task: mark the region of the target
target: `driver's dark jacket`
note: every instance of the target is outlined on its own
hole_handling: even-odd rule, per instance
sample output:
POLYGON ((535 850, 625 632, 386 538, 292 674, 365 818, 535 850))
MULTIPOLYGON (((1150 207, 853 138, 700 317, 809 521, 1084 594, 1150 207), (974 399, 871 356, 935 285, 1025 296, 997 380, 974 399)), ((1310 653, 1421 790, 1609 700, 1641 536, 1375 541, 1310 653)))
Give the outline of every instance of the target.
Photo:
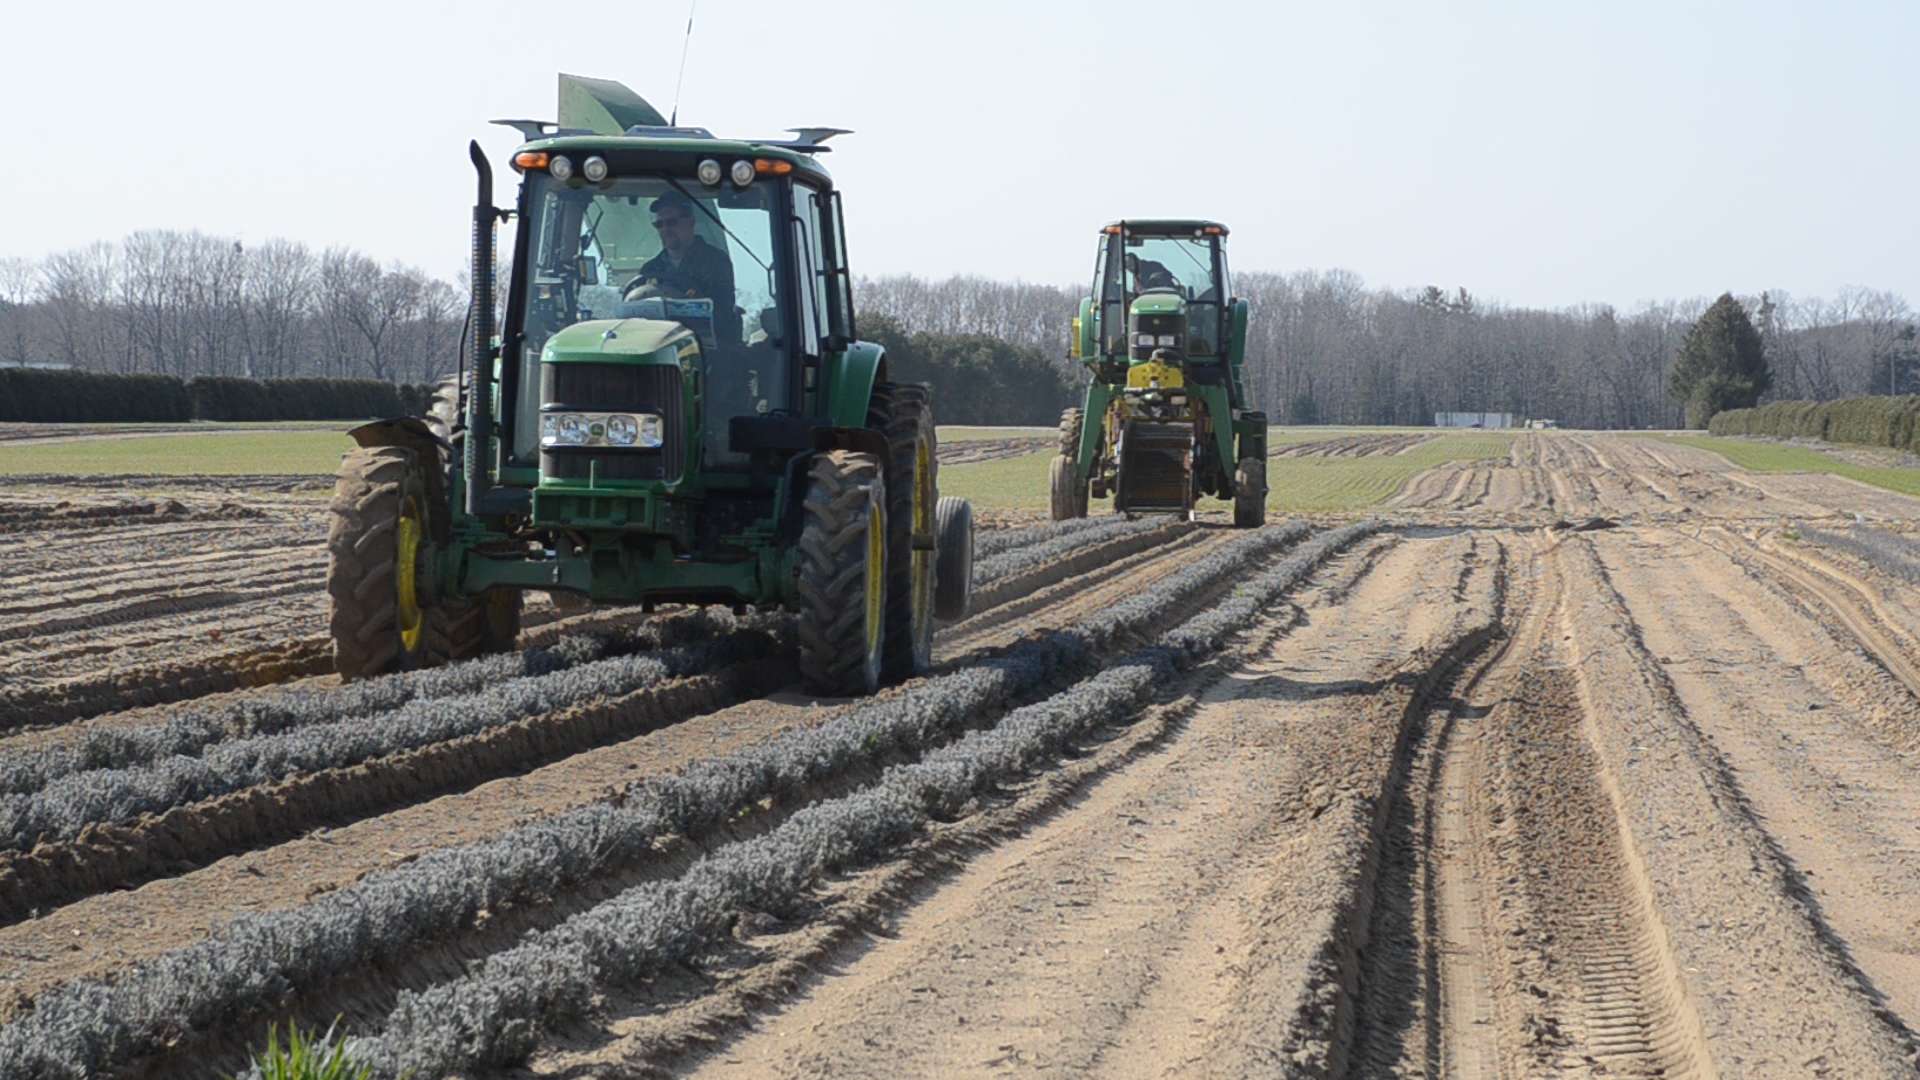
POLYGON ((669 296, 710 298, 714 304, 715 332, 724 341, 736 343, 740 340, 740 321, 735 308, 734 276, 730 260, 727 254, 696 235, 691 240, 684 256, 677 265, 664 250, 641 266, 637 279, 628 286, 628 291, 639 285, 653 283, 669 296))

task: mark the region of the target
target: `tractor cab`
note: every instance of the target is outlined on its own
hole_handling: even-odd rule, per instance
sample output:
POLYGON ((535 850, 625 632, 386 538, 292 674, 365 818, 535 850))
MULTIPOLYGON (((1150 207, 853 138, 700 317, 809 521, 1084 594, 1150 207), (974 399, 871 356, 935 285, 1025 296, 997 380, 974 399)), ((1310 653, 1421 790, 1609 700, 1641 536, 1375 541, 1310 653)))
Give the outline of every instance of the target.
POLYGON ((1061 453, 1052 473, 1054 517, 1080 517, 1090 497, 1114 496, 1117 511, 1190 514, 1199 493, 1234 499, 1236 523, 1257 524, 1263 516, 1265 416, 1252 411, 1242 378, 1248 305, 1233 298, 1225 251, 1227 227, 1207 220, 1119 220, 1101 228, 1092 288, 1082 302, 1070 338, 1070 355, 1087 366, 1091 377, 1084 405, 1063 415, 1061 453))

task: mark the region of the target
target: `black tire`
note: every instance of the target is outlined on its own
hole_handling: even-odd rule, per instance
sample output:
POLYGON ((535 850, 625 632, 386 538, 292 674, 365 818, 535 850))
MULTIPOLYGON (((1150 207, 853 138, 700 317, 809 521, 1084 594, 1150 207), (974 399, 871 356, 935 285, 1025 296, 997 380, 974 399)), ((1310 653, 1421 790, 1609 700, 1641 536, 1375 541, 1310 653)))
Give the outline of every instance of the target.
POLYGON ((517 590, 496 588, 489 590, 478 597, 442 600, 428 615, 443 625, 448 660, 460 661, 486 654, 509 651, 517 646, 523 607, 523 594, 517 590))
POLYGON ((887 503, 882 465, 873 455, 847 451, 831 451, 817 455, 810 464, 799 543, 798 614, 799 666, 808 691, 822 696, 859 696, 871 693, 880 686, 885 648, 886 528, 887 503), (868 604, 873 590, 880 592, 878 605, 868 604), (882 530, 875 547, 874 528, 882 530))
POLYGON ((1234 526, 1240 528, 1257 528, 1264 525, 1267 488, 1266 481, 1266 462, 1263 458, 1247 457, 1241 459, 1236 470, 1234 484, 1234 526))
POLYGON ((1076 407, 1063 410, 1059 426, 1059 450, 1060 454, 1071 459, 1076 458, 1079 451, 1083 413, 1081 408, 1076 407))
POLYGON ((970 612, 973 559, 973 529, 970 502, 957 497, 943 497, 938 500, 936 512, 937 580, 935 595, 935 613, 938 618, 951 622, 965 618, 970 612))
POLYGON ((884 675, 891 682, 923 673, 930 669, 935 625, 936 557, 937 442, 930 391, 925 385, 882 383, 875 385, 869 409, 868 426, 885 433, 888 444, 885 477, 887 496, 887 612, 884 675))
POLYGON ((431 570, 428 495, 424 471, 413 450, 393 446, 351 450, 343 459, 330 508, 328 590, 336 671, 349 680, 444 662, 449 650, 442 621, 431 617, 430 588, 425 576, 431 570))
MULTIPOLYGON (((516 648, 524 600, 518 591, 497 589, 477 598, 445 598, 431 609, 428 616, 439 624, 437 636, 446 641, 446 659, 456 661, 516 648)), ((465 429, 465 402, 459 374, 450 374, 438 380, 424 420, 435 434, 455 447, 451 454, 457 454, 465 429)), ((442 450, 441 475, 451 483, 450 453, 442 450)))
POLYGON ((1074 464, 1072 459, 1063 455, 1055 455, 1050 470, 1050 506, 1052 519, 1056 521, 1083 518, 1087 515, 1088 496, 1086 486, 1074 482, 1074 464))

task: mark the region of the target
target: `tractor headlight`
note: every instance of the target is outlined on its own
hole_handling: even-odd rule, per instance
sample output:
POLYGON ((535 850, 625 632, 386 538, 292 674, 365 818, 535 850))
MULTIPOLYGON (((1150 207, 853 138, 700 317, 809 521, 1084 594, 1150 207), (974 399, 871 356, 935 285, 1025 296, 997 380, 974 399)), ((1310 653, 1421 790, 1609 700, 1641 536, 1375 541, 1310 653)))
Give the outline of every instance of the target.
POLYGON ((573 163, 566 156, 556 155, 550 159, 549 172, 554 179, 564 181, 572 177, 574 170, 573 163))
POLYGON ((1162 347, 1170 347, 1177 346, 1179 341, 1178 335, 1172 334, 1163 334, 1158 336, 1157 344, 1162 347))
POLYGON ((1155 343, 1155 335, 1148 333, 1139 333, 1135 335, 1135 344, 1139 346, 1148 347, 1152 347, 1155 343))
POLYGON ((608 163, 601 157, 596 155, 586 159, 582 166, 582 174, 587 181, 597 184, 607 178, 609 171, 608 163))
POLYGON ((736 160, 731 167, 731 177, 736 186, 745 187, 752 183, 755 177, 755 169, 751 160, 736 160))
POLYGON ((606 418, 605 439, 609 444, 617 446, 633 446, 639 435, 639 425, 633 416, 616 414, 606 418))
POLYGON ((722 167, 718 161, 713 159, 705 159, 700 162, 697 168, 697 177, 702 184, 710 187, 719 185, 725 175, 722 167))
POLYGON ((653 414, 558 413, 543 415, 541 419, 541 444, 543 448, 596 446, 626 448, 658 448, 663 444, 664 424, 661 416, 653 414))

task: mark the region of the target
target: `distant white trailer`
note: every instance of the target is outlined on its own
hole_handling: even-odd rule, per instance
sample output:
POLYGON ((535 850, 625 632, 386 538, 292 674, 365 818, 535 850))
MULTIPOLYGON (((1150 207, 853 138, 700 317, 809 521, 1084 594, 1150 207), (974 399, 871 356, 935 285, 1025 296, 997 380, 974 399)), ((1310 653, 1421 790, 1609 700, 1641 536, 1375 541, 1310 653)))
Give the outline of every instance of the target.
POLYGON ((1514 414, 1501 412, 1435 412, 1434 417, 1434 426, 1453 428, 1474 428, 1497 429, 1518 427, 1518 422, 1514 414))

